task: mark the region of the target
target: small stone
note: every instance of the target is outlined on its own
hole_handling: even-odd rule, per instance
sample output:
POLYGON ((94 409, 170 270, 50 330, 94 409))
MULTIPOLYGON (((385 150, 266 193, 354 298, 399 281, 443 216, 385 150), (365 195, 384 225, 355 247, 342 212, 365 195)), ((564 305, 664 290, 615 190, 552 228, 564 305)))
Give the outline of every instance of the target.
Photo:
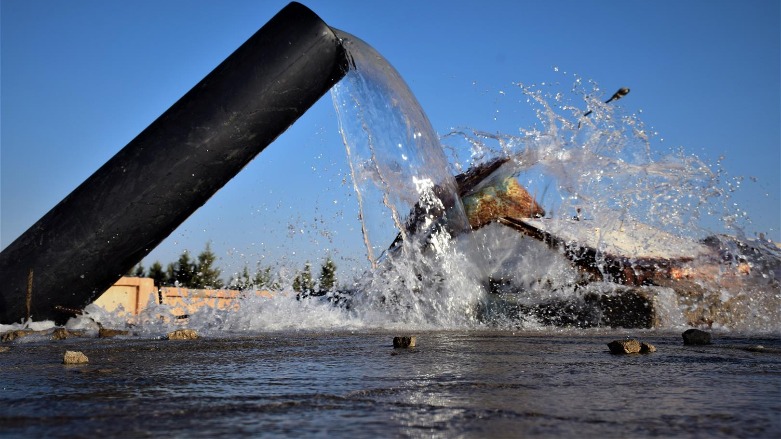
POLYGON ((52 340, 62 340, 66 339, 70 337, 80 337, 84 335, 83 331, 71 331, 64 328, 58 328, 53 331, 51 336, 52 340))
POLYGON ((416 346, 416 336, 398 336, 393 338, 393 348, 411 348, 416 346))
POLYGON ((651 353, 656 352, 657 348, 653 345, 645 342, 641 342, 640 347, 640 353, 651 353))
POLYGON ((68 335, 68 331, 64 328, 56 328, 53 332, 51 336, 52 340, 60 340, 67 339, 68 335))
POLYGON ((10 342, 16 339, 32 334, 34 331, 27 329, 19 329, 21 330, 16 330, 5 333, 0 337, 0 341, 5 342, 10 342))
POLYGON ((711 334, 707 332, 697 329, 689 329, 682 333, 684 345, 707 345, 711 344, 711 334))
POLYGON ((10 351, 10 347, 4 346, 0 346, 0 353, 6 352, 10 351))
POLYGON ((98 332, 98 338, 111 338, 117 336, 121 336, 128 335, 130 331, 105 328, 101 327, 98 332))
POLYGON ((198 338, 198 335, 196 331, 191 329, 179 329, 181 330, 176 330, 168 334, 168 340, 193 340, 198 338))
POLYGON ((69 365, 84 364, 88 363, 88 359, 84 353, 77 351, 66 351, 63 360, 63 364, 69 365))
POLYGON ((612 354, 626 354, 637 353, 641 352, 641 345, 639 341, 635 339, 628 339, 624 340, 615 340, 607 344, 612 354))

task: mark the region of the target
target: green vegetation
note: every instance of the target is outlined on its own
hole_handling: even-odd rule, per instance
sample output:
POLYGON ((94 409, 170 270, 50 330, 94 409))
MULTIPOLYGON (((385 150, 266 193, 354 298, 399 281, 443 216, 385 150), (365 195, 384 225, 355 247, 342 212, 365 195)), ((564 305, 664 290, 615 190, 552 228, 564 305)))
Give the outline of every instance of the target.
POLYGON ((323 265, 322 264, 319 280, 319 291, 324 292, 332 291, 337 285, 336 270, 336 266, 330 256, 329 256, 323 265))
MULTIPOLYGON (((185 250, 175 263, 169 263, 165 269, 159 261, 155 261, 150 267, 148 271, 140 264, 130 269, 126 276, 143 277, 149 277, 153 279, 156 286, 179 286, 187 288, 204 289, 217 289, 225 287, 240 290, 252 289, 278 291, 282 286, 281 280, 272 271, 271 267, 258 264, 253 275, 245 264, 241 272, 231 277, 226 286, 221 277, 221 269, 216 266, 217 257, 211 249, 210 243, 207 243, 204 249, 194 260, 189 251, 185 250)), ((323 295, 337 287, 336 265, 329 255, 321 267, 320 274, 316 282, 313 277, 311 264, 306 262, 304 269, 295 276, 292 287, 302 297, 323 295)))
POLYGON ((300 293, 305 296, 313 294, 315 291, 315 284, 311 272, 311 265, 307 260, 305 267, 303 271, 297 275, 293 282, 292 286, 295 291, 300 293))

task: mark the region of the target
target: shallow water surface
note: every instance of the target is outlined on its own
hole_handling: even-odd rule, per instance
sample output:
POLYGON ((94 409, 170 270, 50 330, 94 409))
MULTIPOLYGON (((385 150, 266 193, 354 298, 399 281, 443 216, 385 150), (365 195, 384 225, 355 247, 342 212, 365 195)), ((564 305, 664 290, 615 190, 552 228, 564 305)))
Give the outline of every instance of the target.
POLYGON ((417 333, 418 347, 393 350, 391 333, 335 333, 285 332, 183 341, 139 339, 70 339, 58 342, 18 340, 0 355, 0 435, 9 437, 182 436, 250 436, 281 437, 339 436, 364 437, 512 437, 531 436, 642 437, 646 436, 781 437, 781 337, 716 336, 712 346, 683 346, 679 333, 611 331, 519 332, 459 331, 417 333), (608 353, 606 342, 630 335, 657 346, 654 354, 616 356, 608 353), (60 365, 65 350, 81 350, 91 359, 87 366, 60 365), (762 344, 764 351, 754 352, 745 348, 762 344))

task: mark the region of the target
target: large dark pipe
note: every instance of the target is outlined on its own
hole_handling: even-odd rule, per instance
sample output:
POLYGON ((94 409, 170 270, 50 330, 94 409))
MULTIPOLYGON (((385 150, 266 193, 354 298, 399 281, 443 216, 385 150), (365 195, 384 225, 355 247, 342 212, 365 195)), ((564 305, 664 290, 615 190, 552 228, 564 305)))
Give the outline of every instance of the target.
POLYGON ((288 127, 344 76, 348 68, 343 47, 331 29, 314 13, 300 4, 290 3, 177 102, 0 254, 0 323, 20 322, 24 319, 64 321, 68 315, 61 310, 82 309, 136 264, 288 127))

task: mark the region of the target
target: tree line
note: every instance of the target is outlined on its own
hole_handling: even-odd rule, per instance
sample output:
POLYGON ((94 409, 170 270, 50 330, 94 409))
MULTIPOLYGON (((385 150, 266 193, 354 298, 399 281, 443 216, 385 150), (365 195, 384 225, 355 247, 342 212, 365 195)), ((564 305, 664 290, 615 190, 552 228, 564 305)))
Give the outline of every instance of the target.
MULTIPOLYGON (((155 261, 148 270, 140 263, 129 271, 128 276, 153 278, 156 287, 171 286, 176 286, 195 289, 218 289, 226 287, 221 277, 222 271, 216 264, 217 257, 211 249, 210 243, 207 243, 204 250, 193 259, 187 250, 183 251, 176 262, 169 263, 165 268, 159 261, 155 261)), ((329 255, 321 267, 320 274, 316 281, 312 273, 311 263, 306 262, 304 269, 295 276, 292 286, 299 296, 322 295, 335 289, 337 285, 336 265, 329 255)), ((258 266, 254 274, 250 272, 249 268, 245 265, 241 273, 232 276, 227 285, 228 288, 240 290, 255 289, 280 290, 282 281, 273 273, 271 267, 258 266)))

